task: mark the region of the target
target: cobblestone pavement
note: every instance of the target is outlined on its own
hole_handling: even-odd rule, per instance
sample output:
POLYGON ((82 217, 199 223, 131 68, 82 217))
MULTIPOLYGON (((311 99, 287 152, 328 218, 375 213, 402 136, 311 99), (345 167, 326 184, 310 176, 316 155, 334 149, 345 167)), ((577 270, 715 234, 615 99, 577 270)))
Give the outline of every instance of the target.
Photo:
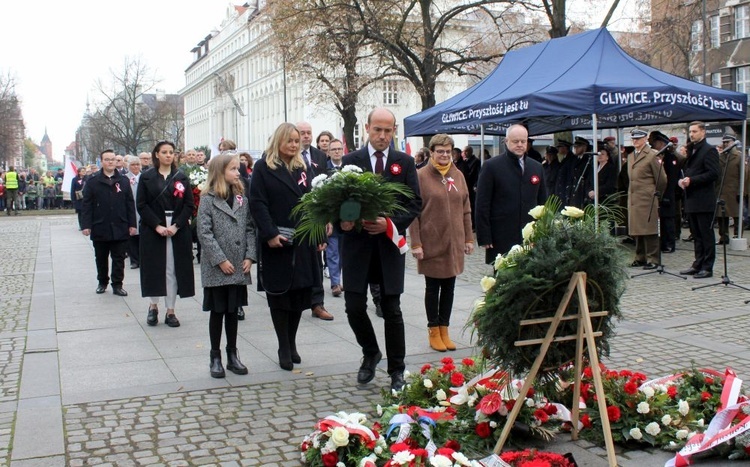
MULTIPOLYGON (((287 372, 279 372, 278 379, 249 384, 235 381, 233 386, 194 390, 167 390, 157 385, 146 395, 63 404, 64 452, 61 456, 33 459, 41 463, 27 465, 159 465, 288 466, 300 465, 298 445, 319 418, 338 410, 370 412, 381 399, 379 386, 354 387, 351 367, 332 374, 298 374, 290 379, 287 372)), ((706 284, 691 278, 686 281, 665 275, 652 275, 630 280, 622 302, 624 318, 612 343, 611 357, 603 359, 609 367, 637 369, 657 377, 690 364, 691 357, 699 364, 720 369, 733 366, 745 380, 750 379, 750 350, 746 330, 750 321, 743 300, 750 297, 750 292, 722 286, 693 291, 690 287, 706 284)), ((0 271, 0 376, 0 466, 10 464, 13 442, 13 403, 17 400, 29 303, 29 291, 33 276, 35 249, 40 228, 75 226, 73 217, 68 216, 37 221, 0 222, 0 237, 11 239, 1 247, 21 261, 0 271)), ((574 452, 581 466, 604 466, 604 450, 583 441, 572 442, 565 436, 546 448, 574 452)), ((617 448, 620 466, 640 466, 663 465, 669 454, 657 450, 627 451, 617 448)), ((460 279, 466 290, 477 292, 479 279, 490 271, 480 251, 468 260, 465 274, 460 279)), ((750 286, 750 265, 747 252, 730 252, 730 275, 738 284, 750 286)), ((690 266, 693 244, 681 243, 679 251, 663 258, 669 272, 690 266)), ((410 356, 410 363, 436 360, 445 354, 429 353, 410 356)), ((719 282, 723 261, 718 257, 715 277, 707 283, 719 282)), ((466 347, 452 354, 457 357, 471 355, 473 349, 466 347)), ((414 274, 413 260, 407 256, 407 275, 414 274)), ((708 461, 699 465, 724 466, 724 461, 708 461)), ((13 467, 29 461, 13 461, 13 467)), ((408 306, 420 307, 418 300, 408 306)))

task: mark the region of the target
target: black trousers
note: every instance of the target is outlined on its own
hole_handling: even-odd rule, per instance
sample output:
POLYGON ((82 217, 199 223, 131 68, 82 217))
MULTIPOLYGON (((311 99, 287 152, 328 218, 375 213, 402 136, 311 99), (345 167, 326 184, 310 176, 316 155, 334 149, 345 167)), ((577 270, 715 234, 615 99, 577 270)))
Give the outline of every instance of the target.
POLYGON ((119 240, 117 241, 93 241, 97 271, 97 278, 99 285, 106 287, 110 281, 110 277, 108 274, 108 265, 110 255, 112 259, 111 274, 111 281, 113 288, 121 288, 124 280, 124 264, 128 241, 126 240, 119 240))
MULTIPOLYGON (((396 372, 403 373, 405 366, 404 360, 406 351, 404 323, 402 312, 400 308, 400 294, 390 295, 385 293, 386 289, 383 284, 383 273, 378 253, 373 251, 368 275, 368 284, 378 283, 380 291, 380 304, 383 315, 384 324, 386 353, 388 365, 386 370, 390 375, 396 372)), ((344 290, 345 308, 349 325, 354 333, 358 343, 362 348, 363 355, 372 356, 380 351, 376 335, 371 320, 367 313, 367 292, 361 293, 344 290)))
POLYGON ((139 254, 139 242, 140 236, 136 235, 130 237, 128 241, 128 255, 131 264, 139 265, 140 261, 139 254))
POLYGON ((688 218, 691 232, 694 238, 694 251, 695 259, 692 265, 693 269, 712 271, 714 265, 716 253, 715 241, 716 242, 714 229, 711 224, 713 217, 713 212, 708 212, 704 213, 689 213, 688 218))
POLYGON ((324 299, 325 295, 323 283, 323 259, 321 253, 316 253, 316 262, 320 272, 318 277, 320 278, 319 282, 313 284, 311 291, 311 304, 310 308, 320 305, 324 305, 324 299))
POLYGON ((428 327, 443 326, 449 326, 454 296, 455 281, 456 277, 447 278, 443 279, 433 278, 425 276, 425 306, 428 324, 428 327))
POLYGON ((661 249, 663 250, 667 249, 671 250, 675 249, 676 245, 676 236, 674 216, 669 217, 662 217, 660 221, 661 233, 661 249))

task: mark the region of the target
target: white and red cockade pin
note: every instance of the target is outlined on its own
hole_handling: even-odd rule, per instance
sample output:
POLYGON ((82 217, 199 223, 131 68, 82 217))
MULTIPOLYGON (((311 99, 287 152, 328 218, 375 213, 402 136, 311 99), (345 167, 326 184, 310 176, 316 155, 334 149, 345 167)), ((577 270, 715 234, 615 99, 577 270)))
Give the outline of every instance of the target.
POLYGON ((399 175, 402 171, 402 167, 398 164, 392 164, 390 167, 390 172, 394 175, 399 175))
POLYGON ((532 185, 536 185, 540 183, 540 179, 539 176, 535 175, 533 175, 530 180, 530 181, 532 185))
POLYGON ((185 189, 184 185, 179 181, 176 181, 174 185, 175 189, 173 193, 173 196, 175 196, 179 198, 183 198, 185 189))

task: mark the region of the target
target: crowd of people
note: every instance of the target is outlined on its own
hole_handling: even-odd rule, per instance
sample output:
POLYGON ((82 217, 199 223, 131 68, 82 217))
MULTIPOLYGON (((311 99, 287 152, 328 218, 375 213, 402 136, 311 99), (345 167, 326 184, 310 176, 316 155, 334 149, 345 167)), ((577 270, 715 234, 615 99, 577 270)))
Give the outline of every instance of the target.
MULTIPOLYGON (((738 215, 739 183, 734 178, 740 156, 736 149, 719 152, 705 142, 705 125, 697 121, 690 125, 690 143, 678 149, 666 134, 635 129, 629 134, 633 145, 618 148, 613 137, 597 142, 596 153, 590 141, 580 137, 547 147, 544 156, 534 151, 525 126, 512 124, 507 130, 501 155, 480 162, 470 145, 460 150, 449 135, 437 134, 414 158, 393 148, 396 118, 388 109, 377 108, 367 116, 367 144, 345 155, 345 144, 326 131, 320 133, 314 143, 309 122, 283 123, 276 128, 262 157, 255 162, 248 152, 238 152, 233 141, 222 141, 219 155, 207 159, 200 151, 188 150, 181 156, 172 142, 160 141, 150 153, 120 158, 110 149, 100 153, 101 169, 90 175, 81 170, 71 186, 82 232, 93 241, 98 283, 96 293, 104 293, 110 284, 115 295, 126 296, 123 283, 125 257, 129 257, 133 269, 140 268, 141 296, 148 298, 147 325, 159 324, 159 304, 164 296, 164 325, 181 326, 175 312, 177 297, 195 296, 194 259, 199 260, 204 309, 209 315, 210 375, 219 379, 226 376, 220 346, 223 331, 226 338, 226 369, 237 374, 248 374, 237 350, 238 322, 245 317, 252 265, 256 264, 258 290, 264 292, 278 343, 278 365, 288 371, 303 360, 295 344, 303 312, 310 309, 312 316, 329 322, 335 318, 325 307, 324 277, 329 277, 331 297, 343 297, 347 321, 363 355, 356 382, 363 385, 373 380, 384 350, 392 389, 399 390, 404 386, 406 343, 400 296, 404 292, 405 254, 409 250, 425 280, 424 303, 428 342, 432 349, 443 352, 457 348, 449 331, 456 279, 464 270, 464 257, 482 246, 488 265, 522 241, 521 228, 531 220, 529 211, 552 195, 560 197, 563 206, 584 207, 596 199, 608 206, 620 206, 627 211, 627 232, 636 244, 632 266, 653 269, 660 263, 660 252, 674 251, 684 207, 695 243, 695 263, 681 273, 710 278, 715 254, 712 221, 716 214, 722 242, 728 241, 728 220, 738 215), (291 212, 319 174, 332 174, 350 165, 381 175, 386 181, 403 184, 414 196, 397 198, 402 209, 392 216, 358 221, 341 221, 327 227, 327 243, 312 245, 295 237, 299 219, 291 212), (367 308, 370 294, 385 331, 384 348, 378 342, 367 308), (208 173, 199 187, 190 175, 199 166, 208 173), (718 192, 721 167, 728 167, 724 191, 718 192), (727 201, 720 213, 715 213, 717 195, 727 201), (194 241, 199 247, 197 258, 192 254, 194 241), (408 234, 410 245, 399 241, 408 234), (661 236, 656 230, 661 217, 661 236)), ((734 141, 733 135, 724 135, 727 146, 734 141)))

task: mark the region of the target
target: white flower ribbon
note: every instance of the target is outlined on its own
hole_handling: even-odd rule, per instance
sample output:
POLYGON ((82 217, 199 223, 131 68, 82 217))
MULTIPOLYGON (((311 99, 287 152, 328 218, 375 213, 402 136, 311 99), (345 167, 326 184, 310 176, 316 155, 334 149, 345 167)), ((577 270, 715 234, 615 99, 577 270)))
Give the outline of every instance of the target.
POLYGON ((377 437, 371 429, 353 420, 331 415, 326 417, 318 423, 318 430, 325 431, 337 427, 344 427, 349 433, 361 436, 371 441, 375 441, 377 437))

